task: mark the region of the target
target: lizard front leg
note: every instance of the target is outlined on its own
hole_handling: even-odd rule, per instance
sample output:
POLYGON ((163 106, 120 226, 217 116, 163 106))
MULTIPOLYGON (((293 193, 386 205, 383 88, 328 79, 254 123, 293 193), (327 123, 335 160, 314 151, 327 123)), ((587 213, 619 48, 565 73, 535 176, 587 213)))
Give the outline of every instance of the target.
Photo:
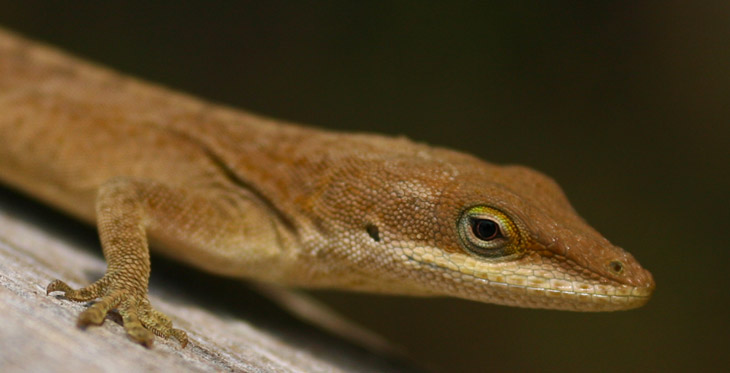
POLYGON ((56 280, 47 285, 47 293, 62 291, 68 299, 76 301, 88 301, 100 298, 97 302, 80 314, 77 322, 80 327, 102 323, 109 311, 116 308, 122 317, 125 330, 132 339, 150 347, 155 334, 166 338, 173 335, 184 347, 187 343, 186 332, 172 327, 172 322, 163 314, 153 309, 150 304, 147 295, 150 272, 150 259, 146 229, 149 213, 146 207, 154 196, 144 185, 123 179, 115 179, 101 186, 98 193, 96 205, 97 223, 103 251, 108 267, 104 276, 89 286, 75 290, 62 281, 56 280))
POLYGON ((122 316, 125 329, 131 338, 147 346, 151 345, 155 334, 166 338, 173 335, 183 346, 187 343, 186 332, 173 328, 171 322, 165 315, 151 308, 147 295, 150 272, 150 261, 147 235, 159 242, 169 255, 213 272, 241 277, 251 276, 262 279, 275 274, 281 267, 278 263, 283 243, 292 241, 280 223, 255 195, 237 186, 223 182, 196 188, 174 187, 159 182, 131 180, 126 178, 115 178, 99 187, 96 204, 96 218, 104 255, 108 265, 105 275, 93 284, 76 291, 58 279, 47 286, 47 292, 62 291, 68 299, 79 301, 99 300, 79 316, 78 325, 101 324, 109 310, 116 309, 122 316))

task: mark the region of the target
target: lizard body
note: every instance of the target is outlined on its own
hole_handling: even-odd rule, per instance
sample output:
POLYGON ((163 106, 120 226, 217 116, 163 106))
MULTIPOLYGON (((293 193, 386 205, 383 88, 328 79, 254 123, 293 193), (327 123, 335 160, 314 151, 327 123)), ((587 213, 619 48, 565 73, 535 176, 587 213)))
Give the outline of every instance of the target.
POLYGON ((589 311, 629 309, 645 304, 654 288, 652 276, 627 252, 611 244, 576 214, 555 181, 526 167, 494 165, 459 152, 379 135, 335 133, 274 120, 215 105, 104 69, 0 30, 0 180, 97 226, 108 265, 104 278, 78 291, 57 280, 48 285, 48 291, 62 291, 71 300, 100 300, 81 314, 79 325, 99 324, 110 309, 119 309, 129 336, 148 345, 155 335, 175 337, 186 344, 186 335, 147 302, 147 285, 150 273, 148 244, 166 255, 219 274, 300 287, 322 287, 421 296, 452 296, 512 306, 589 311))

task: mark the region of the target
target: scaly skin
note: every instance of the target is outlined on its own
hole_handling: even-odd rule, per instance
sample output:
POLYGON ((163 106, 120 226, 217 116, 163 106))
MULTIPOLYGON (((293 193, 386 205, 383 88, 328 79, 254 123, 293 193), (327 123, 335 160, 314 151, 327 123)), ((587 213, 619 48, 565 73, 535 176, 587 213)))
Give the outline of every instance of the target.
POLYGON ((524 167, 494 165, 459 152, 377 135, 333 133, 281 122, 218 106, 105 70, 0 30, 0 180, 89 222, 97 224, 109 270, 102 279, 78 291, 58 280, 48 285, 48 292, 60 291, 74 301, 100 300, 80 315, 79 325, 100 324, 110 309, 118 309, 131 338, 150 345, 154 335, 173 336, 185 344, 188 337, 148 303, 147 289, 150 272, 148 241, 162 253, 215 273, 301 287, 321 287, 422 296, 450 296, 513 306, 588 311, 610 311, 637 307, 646 303, 655 286, 651 275, 629 254, 611 244, 577 215, 557 185, 550 178, 524 167))

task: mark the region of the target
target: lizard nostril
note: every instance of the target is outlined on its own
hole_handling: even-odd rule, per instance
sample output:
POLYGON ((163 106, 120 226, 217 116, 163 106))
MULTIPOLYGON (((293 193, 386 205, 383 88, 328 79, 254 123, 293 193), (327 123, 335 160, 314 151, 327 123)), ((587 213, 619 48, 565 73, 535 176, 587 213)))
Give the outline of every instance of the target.
POLYGON ((615 274, 620 274, 622 273, 624 268, 624 264, 620 261, 611 261, 608 265, 611 271, 615 274))

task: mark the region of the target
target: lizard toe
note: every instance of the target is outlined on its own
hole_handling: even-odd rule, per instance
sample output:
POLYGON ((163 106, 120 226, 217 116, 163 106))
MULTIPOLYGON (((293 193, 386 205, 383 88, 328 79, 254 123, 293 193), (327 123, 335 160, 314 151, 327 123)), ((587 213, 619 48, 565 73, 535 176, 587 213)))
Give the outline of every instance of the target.
POLYGON ((74 289, 61 280, 55 280, 50 283, 49 284, 46 289, 47 295, 53 292, 62 292, 67 299, 75 301, 89 301, 97 298, 103 296, 106 292, 109 285, 112 282, 109 276, 105 275, 99 280, 85 287, 78 289, 74 289))
POLYGON ((161 337, 167 339, 171 336, 178 340, 182 347, 186 346, 188 341, 186 333, 182 330, 173 328, 173 323, 166 315, 152 308, 147 299, 144 299, 139 306, 139 319, 142 325, 156 335, 161 337))
POLYGON ((146 347, 151 347, 154 341, 154 333, 145 326, 140 319, 140 313, 145 314, 146 310, 144 311, 145 303, 148 307, 149 303, 145 300, 141 301, 133 297, 122 300, 118 308, 118 311, 122 317, 123 325, 128 336, 133 340, 142 344, 146 347))
POLYGON ((100 300, 92 305, 80 314, 77 322, 77 326, 84 328, 89 325, 100 325, 103 321, 110 310, 116 307, 125 296, 124 292, 118 291, 111 294, 103 296, 100 300))
POLYGON ((171 334, 180 344, 182 348, 186 347, 188 343, 188 339, 187 334, 186 332, 180 329, 173 329, 175 328, 171 329, 171 334))

